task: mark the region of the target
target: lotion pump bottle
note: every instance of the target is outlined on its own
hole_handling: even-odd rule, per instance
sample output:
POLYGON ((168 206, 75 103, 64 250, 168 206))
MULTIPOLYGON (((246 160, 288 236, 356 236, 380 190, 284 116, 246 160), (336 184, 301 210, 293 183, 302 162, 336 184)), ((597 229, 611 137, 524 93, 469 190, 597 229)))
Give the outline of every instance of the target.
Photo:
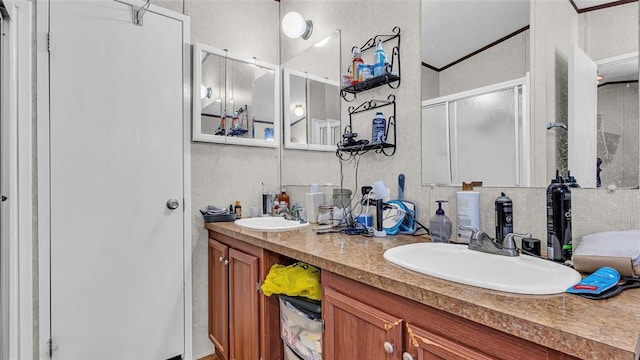
MULTIPOLYGON (((462 191, 457 191, 457 224, 460 225, 477 229, 480 229, 480 193, 476 191, 473 191, 473 187, 476 183, 478 186, 482 184, 478 182, 467 183, 463 182, 462 191)), ((471 231, 465 230, 457 230, 457 243, 469 243, 471 235, 471 231)))
POLYGON ((444 210, 442 208, 442 203, 448 201, 442 200, 437 200, 438 208, 435 215, 431 217, 429 226, 431 237, 432 242, 442 242, 449 243, 452 231, 452 224, 449 218, 445 214, 444 210))

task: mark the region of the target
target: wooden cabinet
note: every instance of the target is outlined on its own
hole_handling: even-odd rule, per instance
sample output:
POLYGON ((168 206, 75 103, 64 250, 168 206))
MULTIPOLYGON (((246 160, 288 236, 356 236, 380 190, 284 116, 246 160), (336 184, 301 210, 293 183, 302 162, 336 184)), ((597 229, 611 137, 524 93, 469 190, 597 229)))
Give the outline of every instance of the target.
POLYGON ((208 295, 209 293, 208 306, 209 315, 208 324, 209 338, 214 344, 217 353, 226 359, 229 359, 229 315, 228 306, 229 294, 228 289, 229 285, 228 256, 229 247, 213 239, 209 239, 208 252, 208 295))
POLYGON ((288 261, 266 250, 216 232, 209 231, 208 262, 209 288, 209 336, 216 349, 216 353, 226 360, 280 360, 282 356, 282 342, 279 335, 279 308, 277 296, 266 297, 260 291, 260 286, 273 263, 288 261))
POLYGON ((402 320, 396 317, 340 293, 331 288, 325 288, 323 295, 323 318, 331 320, 325 322, 325 333, 324 337, 325 349, 323 357, 327 359, 350 359, 389 360, 402 359, 402 320))
POLYGON ((527 360, 567 360, 576 358, 570 356, 483 325, 436 309, 399 296, 332 273, 323 271, 322 275, 323 297, 323 318, 325 323, 324 350, 327 359, 342 360, 358 359, 417 360, 445 359, 450 360, 510 360, 514 359, 527 360))
POLYGON ((437 360, 441 359, 462 360, 491 360, 492 358, 476 350, 471 349, 451 340, 410 324, 406 324, 405 351, 404 360, 414 359, 415 360, 437 360))

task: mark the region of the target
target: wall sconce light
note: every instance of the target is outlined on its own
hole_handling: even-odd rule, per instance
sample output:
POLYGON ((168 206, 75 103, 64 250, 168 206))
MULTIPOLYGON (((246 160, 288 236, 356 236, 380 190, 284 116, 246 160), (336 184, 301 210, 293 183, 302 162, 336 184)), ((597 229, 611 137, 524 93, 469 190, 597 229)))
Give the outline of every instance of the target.
POLYGON ((313 24, 311 20, 305 20, 303 16, 299 13, 295 12, 289 12, 283 17, 281 26, 284 33, 287 37, 295 39, 296 38, 301 38, 305 40, 309 39, 313 30, 313 24))
POLYGON ((201 85, 201 99, 208 98, 212 98, 212 88, 210 87, 206 87, 205 85, 201 85))
POLYGON ((305 112, 304 108, 302 104, 296 104, 294 108, 294 114, 297 116, 303 116, 305 112))

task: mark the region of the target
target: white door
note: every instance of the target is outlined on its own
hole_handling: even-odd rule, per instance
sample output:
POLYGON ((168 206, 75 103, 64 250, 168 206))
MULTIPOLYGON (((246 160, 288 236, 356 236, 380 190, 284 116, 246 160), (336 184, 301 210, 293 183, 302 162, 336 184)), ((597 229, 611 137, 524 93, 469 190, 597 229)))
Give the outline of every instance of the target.
POLYGON ((149 11, 144 14, 142 27, 132 24, 131 6, 119 2, 102 0, 80 1, 50 1, 50 188, 51 240, 50 248, 51 332, 54 359, 74 360, 91 359, 168 359, 184 353, 184 346, 183 217, 183 24, 175 19, 149 11), (181 205, 175 210, 169 209, 166 202, 175 198, 181 205))
POLYGON ((597 138, 597 65, 574 43, 570 51, 568 64, 569 68, 568 83, 568 168, 582 187, 595 188, 596 184, 597 138))

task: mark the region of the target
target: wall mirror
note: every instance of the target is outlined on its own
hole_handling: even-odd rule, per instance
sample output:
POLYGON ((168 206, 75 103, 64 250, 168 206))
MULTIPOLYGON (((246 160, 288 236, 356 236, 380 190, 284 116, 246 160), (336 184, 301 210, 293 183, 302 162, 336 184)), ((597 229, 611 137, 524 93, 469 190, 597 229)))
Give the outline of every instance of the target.
POLYGON ((502 186, 529 186, 529 120, 528 95, 529 1, 513 0, 463 2, 440 0, 422 0, 422 184, 459 185, 461 181, 482 180, 485 185, 502 186))
POLYGON ((565 175, 569 169, 582 187, 595 188, 638 188, 639 170, 639 148, 640 132, 638 127, 640 110, 638 104, 638 2, 631 2, 596 9, 578 14, 577 26, 568 29, 578 40, 568 45, 557 47, 555 58, 555 119, 546 124, 548 131, 547 140, 551 145, 548 151, 547 172, 549 177, 554 177, 556 169, 565 175))
MULTIPOLYGON (((570 159, 578 161, 582 155, 589 168, 583 176, 586 187, 598 187, 637 188, 639 171, 637 83, 638 19, 638 2, 612 1, 561 0, 552 2, 541 0, 526 1, 510 0, 455 2, 440 0, 422 0, 423 43, 422 100, 428 100, 477 89, 524 76, 535 58, 537 66, 531 74, 530 84, 542 84, 542 90, 538 88, 538 104, 531 104, 529 98, 523 98, 531 108, 540 106, 553 108, 530 120, 530 134, 525 134, 518 146, 525 146, 520 155, 520 181, 512 186, 545 186, 558 169, 565 177, 567 168, 574 174, 570 159), (568 49, 575 44, 595 63, 595 72, 607 78, 608 66, 615 68, 619 62, 632 72, 623 79, 597 83, 590 80, 595 94, 589 106, 585 103, 585 97, 569 91, 569 60, 568 51, 558 57, 553 49, 568 49), (576 109, 594 108, 593 122, 586 124, 582 115, 569 115, 569 98, 583 100, 572 107, 576 109), (595 155, 586 159, 586 138, 593 139, 588 145, 595 155), (540 58, 540 42, 551 49, 540 58), (512 22, 510 31, 494 32, 512 22), (493 42, 477 38, 491 33, 493 42), (600 178, 596 178, 598 159, 601 165, 600 178), (498 7, 492 10, 483 9, 484 5, 498 7), (454 53, 444 61, 437 58, 454 53), (524 42, 522 47, 516 43, 520 40, 524 42), (476 22, 479 27, 471 31, 476 22), (462 50, 465 44, 473 44, 462 50), (527 154, 527 138, 530 146, 527 154), (534 26, 528 27, 529 19, 534 26), (536 38, 536 44, 529 45, 536 38)), ((456 166, 452 159, 457 149, 448 149, 449 153, 441 153, 436 162, 425 163, 425 157, 433 159, 433 150, 423 139, 423 184, 447 184, 448 174, 437 169, 456 166), (436 180, 425 177, 424 166, 429 166, 436 180)), ((477 163, 486 168, 499 158, 487 157, 477 163)), ((456 115, 457 109, 443 106, 439 111, 445 115, 456 115)), ((477 133, 474 141, 481 143, 486 141, 477 133)), ((444 132, 448 129, 442 125, 436 131, 444 132)), ((455 146, 452 140, 442 146, 455 146)), ((442 135, 449 140, 452 132, 442 135)))
POLYGON ((282 64, 283 74, 283 104, 285 148, 324 151, 335 151, 340 138, 341 131, 339 85, 340 31, 335 31, 313 45, 305 49, 282 64))
POLYGON ((277 147, 279 143, 279 105, 280 101, 279 66, 251 58, 238 56, 227 51, 196 43, 194 47, 193 65, 194 77, 193 94, 200 94, 200 99, 193 98, 193 140, 197 141, 267 147, 277 147))

